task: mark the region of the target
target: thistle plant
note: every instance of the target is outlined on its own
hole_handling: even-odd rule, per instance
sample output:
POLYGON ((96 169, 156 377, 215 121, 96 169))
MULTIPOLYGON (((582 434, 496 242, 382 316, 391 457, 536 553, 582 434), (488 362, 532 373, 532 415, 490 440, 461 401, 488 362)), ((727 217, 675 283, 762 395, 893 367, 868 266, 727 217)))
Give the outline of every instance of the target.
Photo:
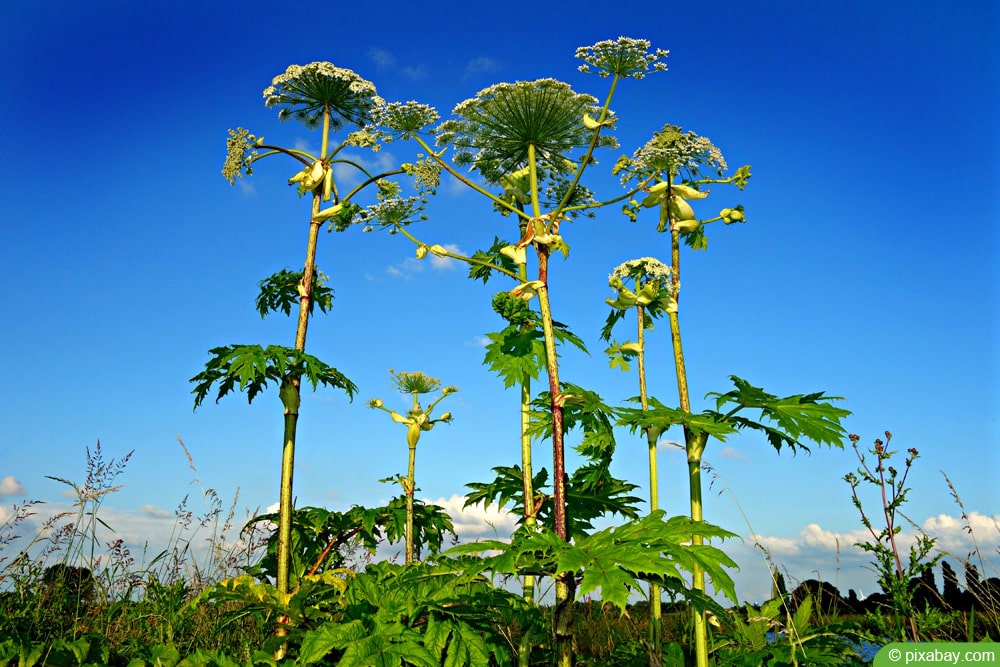
POLYGON ((277 109, 279 119, 300 121, 308 130, 320 130, 319 154, 272 144, 243 128, 228 131, 227 157, 221 173, 231 183, 252 174, 259 161, 276 155, 294 160, 297 170, 288 179, 288 184, 310 201, 305 258, 301 271, 282 270, 261 282, 257 306, 262 316, 279 309, 289 316, 295 302, 298 307, 294 347, 249 345, 233 345, 214 348, 204 371, 193 378, 196 409, 217 383, 217 401, 238 386, 251 401, 271 382, 277 384, 284 411, 284 430, 281 469, 276 585, 280 595, 289 593, 290 540, 292 521, 294 454, 303 378, 316 389, 319 384, 341 389, 352 399, 357 387, 339 371, 305 352, 310 317, 317 303, 324 312, 331 307, 333 295, 316 263, 319 230, 326 223, 329 230, 344 231, 353 224, 406 224, 420 216, 426 196, 436 187, 435 168, 420 164, 406 164, 379 174, 370 173, 359 160, 349 158, 349 149, 379 150, 381 144, 398 136, 377 129, 378 122, 387 114, 400 121, 413 122, 413 107, 388 105, 378 96, 374 85, 354 72, 324 61, 301 66, 292 64, 262 92, 267 107, 277 109), (410 175, 419 194, 413 197, 402 197, 401 186, 390 177, 410 175), (338 182, 336 167, 353 170, 361 181, 352 187, 338 182), (374 202, 365 207, 358 203, 364 191, 375 190, 374 202), (335 132, 355 128, 337 143, 334 139, 335 132))
POLYGON ((897 540, 902 528, 898 520, 905 517, 902 513, 902 505, 906 502, 908 493, 907 480, 911 467, 919 456, 918 449, 908 448, 901 472, 889 462, 899 452, 888 449, 893 435, 886 430, 885 441, 877 438, 869 452, 874 458, 874 465, 870 464, 858 447, 860 437, 852 433, 849 437, 859 462, 857 472, 848 473, 844 478, 851 488, 852 501, 859 513, 863 525, 873 539, 855 544, 875 557, 879 584, 892 600, 892 609, 899 617, 894 627, 885 627, 880 614, 876 619, 883 629, 891 633, 894 640, 919 642, 921 638, 918 626, 921 610, 915 609, 914 602, 915 592, 910 582, 932 570, 945 554, 930 555, 936 544, 936 539, 921 533, 911 547, 905 564, 900 554, 901 550, 897 540), (858 491, 862 482, 875 487, 880 493, 882 515, 878 531, 865 511, 858 491))
MULTIPOLYGON (((653 319, 677 310, 676 291, 680 287, 671 279, 673 270, 655 258, 648 257, 628 261, 616 267, 609 277, 609 286, 615 290, 615 297, 605 300, 611 308, 601 338, 611 343, 606 352, 610 358, 610 365, 628 372, 630 359, 637 359, 639 402, 643 411, 649 411, 646 364, 646 332, 653 329, 653 319), (636 311, 637 340, 621 343, 611 338, 613 326, 631 309, 636 311)), ((648 448, 649 488, 649 508, 651 513, 659 509, 658 492, 659 486, 657 460, 657 448, 662 429, 659 425, 649 424, 643 428, 648 448)), ((661 591, 657 584, 649 583, 649 601, 651 613, 649 637, 652 651, 659 657, 662 643, 661 610, 661 591)))
MULTIPOLYGON (((613 169, 626 187, 635 182, 642 183, 646 194, 642 199, 630 199, 622 211, 634 222, 643 209, 655 208, 658 213, 657 231, 670 234, 672 291, 674 302, 667 312, 670 325, 679 408, 670 408, 651 397, 643 410, 623 409, 620 423, 635 430, 656 427, 662 432, 674 425, 683 426, 688 471, 691 520, 703 522, 701 468, 705 449, 710 435, 722 440, 738 430, 751 429, 761 431, 778 451, 784 446, 807 449, 802 440, 842 447, 844 431, 839 421, 850 412, 833 406, 823 392, 780 397, 766 392, 735 376, 731 376, 735 389, 725 393, 710 392, 707 397, 715 399, 715 409, 692 414, 679 317, 680 253, 681 239, 693 249, 706 249, 708 242, 705 232, 707 225, 720 221, 727 225, 746 222, 742 205, 721 209, 718 215, 699 220, 691 203, 706 199, 713 184, 734 185, 741 190, 747 185, 751 172, 749 165, 741 167, 731 176, 725 176, 728 166, 721 151, 708 139, 668 123, 630 157, 622 156, 613 169), (760 410, 760 417, 772 423, 757 422, 738 413, 748 410, 760 410)), ((695 649, 698 667, 708 667, 707 620, 703 612, 694 610, 695 649)), ((696 567, 693 584, 697 590, 705 590, 705 573, 696 567)), ((692 534, 692 543, 701 545, 704 538, 692 534)))
POLYGON ((399 479, 406 496, 405 561, 408 565, 419 559, 419 553, 414 540, 415 457, 417 445, 423 432, 431 430, 439 422, 451 423, 452 417, 451 413, 447 412, 437 418, 432 418, 431 414, 438 403, 446 397, 458 391, 458 387, 448 386, 441 389, 441 395, 424 408, 420 405, 420 396, 437 391, 440 386, 440 380, 428 376, 420 372, 396 372, 390 371, 394 386, 400 393, 412 395, 412 407, 403 415, 384 406, 382 399, 374 398, 369 403, 369 407, 387 412, 395 422, 402 424, 407 428, 408 461, 407 476, 399 479))

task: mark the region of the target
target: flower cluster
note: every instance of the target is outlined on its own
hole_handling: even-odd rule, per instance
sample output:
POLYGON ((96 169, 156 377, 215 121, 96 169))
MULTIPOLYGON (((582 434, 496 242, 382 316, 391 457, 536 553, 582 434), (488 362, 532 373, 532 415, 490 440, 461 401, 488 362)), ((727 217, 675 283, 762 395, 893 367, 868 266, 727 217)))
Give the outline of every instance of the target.
POLYGON ((651 282, 673 294, 675 289, 679 289, 679 283, 675 285, 671 280, 672 274, 672 268, 651 256, 627 261, 617 266, 609 276, 609 283, 613 286, 626 279, 633 279, 639 287, 651 282))
POLYGON ((622 184, 626 183, 637 175, 645 177, 655 174, 679 175, 683 170, 694 179, 699 175, 699 167, 709 167, 721 176, 728 168, 721 151, 706 137, 699 136, 693 132, 683 132, 680 127, 668 124, 660 130, 643 146, 635 151, 632 157, 620 159, 613 173, 622 173, 622 184))
MULTIPOLYGON (((439 379, 430 377, 421 372, 408 372, 402 371, 397 373, 390 369, 394 387, 402 393, 421 394, 430 393, 438 389, 441 383, 439 379)), ((446 387, 447 393, 453 393, 457 390, 453 387, 446 387)))
POLYGON ((379 141, 384 139, 383 135, 376 130, 367 127, 349 134, 344 142, 344 146, 353 146, 361 148, 368 148, 377 153, 381 148, 379 141))
POLYGON ((229 135, 227 142, 227 156, 222 171, 223 175, 231 185, 235 185, 236 177, 242 178, 244 171, 248 176, 252 174, 252 164, 258 155, 256 149, 258 138, 243 128, 228 129, 229 135))
POLYGON ((273 78, 272 85, 263 91, 266 107, 271 108, 278 107, 280 120, 296 119, 312 130, 322 124, 325 109, 330 111, 331 130, 339 130, 345 121, 358 126, 363 126, 370 122, 376 108, 384 105, 384 100, 377 95, 374 84, 364 79, 350 69, 339 68, 328 62, 314 62, 304 66, 290 65, 284 73, 273 78))
POLYGON ((379 108, 377 115, 376 124, 388 130, 389 135, 394 138, 408 138, 425 127, 439 120, 439 115, 433 107, 413 101, 409 101, 405 103, 393 102, 379 108))
POLYGON ((403 163, 401 166, 409 176, 414 177, 414 186, 421 191, 431 193, 435 192, 440 183, 442 167, 438 162, 421 154, 417 154, 418 160, 414 163, 403 163))
POLYGON ((620 37, 616 40, 605 40, 588 47, 578 47, 575 57, 585 62, 577 68, 582 72, 589 73, 594 67, 600 76, 605 77, 612 75, 623 78, 643 79, 648 71, 667 71, 667 65, 663 61, 670 52, 659 48, 654 52, 649 52, 650 44, 649 40, 620 37))
MULTIPOLYGON (((594 133, 583 125, 584 114, 600 115, 600 109, 594 96, 575 93, 568 84, 548 78, 538 80, 496 84, 480 91, 477 95, 458 104, 453 112, 459 119, 445 121, 436 130, 438 145, 453 145, 456 150, 453 159, 456 164, 474 167, 490 183, 499 183, 502 176, 514 173, 528 165, 530 152, 534 151, 537 165, 557 173, 565 173, 576 165, 566 158, 566 153, 589 145, 594 133)), ((599 146, 615 147, 616 143, 613 137, 601 135, 599 146)))
POLYGON ((397 227, 408 225, 417 219, 426 221, 429 217, 422 213, 426 205, 427 201, 425 197, 417 196, 404 197, 400 196, 401 188, 398 183, 382 179, 378 184, 378 202, 360 210, 357 215, 357 222, 364 225, 363 231, 373 231, 376 224, 380 226, 389 228, 389 234, 395 233, 397 227))
POLYGON ((671 268, 653 257, 647 257, 628 261, 616 267, 609 277, 609 286, 615 290, 616 296, 605 300, 614 310, 604 330, 610 337, 610 328, 621 316, 621 312, 636 306, 646 308, 651 315, 658 317, 664 313, 677 312, 677 294, 680 287, 679 282, 673 280, 673 274, 671 268), (634 281, 634 291, 626 286, 625 279, 634 281))

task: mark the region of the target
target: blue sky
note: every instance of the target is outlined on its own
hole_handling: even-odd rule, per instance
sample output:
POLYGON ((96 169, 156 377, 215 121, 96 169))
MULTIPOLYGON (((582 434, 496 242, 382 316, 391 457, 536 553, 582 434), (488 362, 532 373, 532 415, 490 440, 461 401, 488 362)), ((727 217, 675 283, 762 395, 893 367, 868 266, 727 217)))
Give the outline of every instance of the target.
MULTIPOLYGON (((513 5, 379 3, 379 19, 365 3, 301 14, 266 3, 111 2, 84 8, 76 3, 12 4, 1 10, 0 64, 10 95, 0 112, 6 156, 0 167, 3 196, 2 372, 8 380, 0 441, 0 491, 3 508, 34 497, 61 508, 63 487, 45 475, 83 481, 84 449, 100 439, 107 456, 136 452, 109 505, 121 533, 140 545, 186 494, 198 492, 177 436, 185 441, 205 485, 251 509, 276 502, 281 434, 280 404, 273 391, 250 406, 238 395, 193 411, 190 378, 202 369, 209 348, 230 343, 292 344, 294 322, 277 315, 262 322, 253 307, 259 280, 284 267, 298 268, 304 254, 307 208, 284 183, 296 167, 269 159, 246 182, 231 188, 220 175, 227 128, 241 126, 278 144, 316 146, 319 135, 277 120, 260 93, 288 65, 327 59, 374 82, 383 98, 431 103, 445 118, 456 104, 494 82, 554 77, 603 99, 607 81, 576 72, 575 48, 626 34, 670 50, 669 71, 622 84, 614 100, 621 149, 601 155, 591 187, 611 197, 622 191, 606 170, 668 121, 712 138, 733 167, 750 163, 754 176, 745 192, 717 190, 710 207, 745 204, 749 224, 713 230, 709 251, 684 255, 681 316, 693 398, 728 389, 731 373, 778 394, 823 391, 846 398, 847 428, 868 444, 888 429, 901 449, 919 449, 908 513, 960 557, 969 549, 941 470, 953 481, 987 545, 998 542, 1000 407, 997 374, 998 63, 994 3, 868 2, 714 2, 669 6, 660 3, 513 5)), ((407 239, 353 231, 321 237, 318 261, 337 293, 333 312, 313 320, 308 350, 347 374, 361 390, 353 403, 331 390, 304 399, 296 471, 298 505, 377 504, 396 492, 376 480, 406 470, 402 431, 366 402, 376 396, 395 402, 387 369, 423 371, 463 390, 445 401, 456 420, 422 439, 416 469, 423 497, 457 506, 466 482, 490 479, 490 467, 517 462, 516 399, 482 364, 484 334, 503 325, 488 306, 491 294, 509 285, 471 283, 455 263, 417 263, 407 239)), ((842 476, 857 466, 850 448, 794 457, 750 436, 710 445, 706 457, 718 474, 706 502, 706 519, 742 534, 758 533, 795 579, 817 576, 869 592, 874 580, 851 545, 861 529, 842 476)), ((597 334, 606 314, 607 274, 625 259, 669 253, 651 218, 631 224, 613 209, 564 229, 573 254, 552 269, 553 312, 589 343, 590 356, 567 351, 562 376, 618 402, 637 393, 635 376, 609 369, 597 334)), ((511 230, 478 196, 446 182, 414 234, 470 254, 511 230)), ((686 511, 683 457, 665 444, 661 456, 661 503, 671 514, 686 511)), ((665 325, 651 339, 651 392, 669 405, 677 402, 665 325)), ((647 490, 643 440, 621 433, 616 472, 647 490)), ((765 597, 759 558, 749 544, 737 546, 743 597, 765 597)), ((372 159, 409 161, 418 147, 394 143, 372 159)), ((465 536, 492 532, 472 516, 465 536)), ((535 449, 539 465, 550 452, 542 442, 535 449)))

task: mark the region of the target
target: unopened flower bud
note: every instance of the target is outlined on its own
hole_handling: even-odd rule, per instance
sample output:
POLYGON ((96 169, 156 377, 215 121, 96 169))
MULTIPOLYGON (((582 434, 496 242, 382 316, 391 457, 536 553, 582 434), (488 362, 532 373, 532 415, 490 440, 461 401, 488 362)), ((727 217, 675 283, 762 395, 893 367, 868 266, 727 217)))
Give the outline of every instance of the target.
POLYGON ((428 249, 426 245, 419 245, 416 250, 416 257, 419 261, 419 259, 424 259, 428 253, 428 249))
POLYGON ((674 229, 679 233, 686 234, 695 231, 700 225, 699 221, 691 219, 689 220, 679 220, 674 222, 674 229))

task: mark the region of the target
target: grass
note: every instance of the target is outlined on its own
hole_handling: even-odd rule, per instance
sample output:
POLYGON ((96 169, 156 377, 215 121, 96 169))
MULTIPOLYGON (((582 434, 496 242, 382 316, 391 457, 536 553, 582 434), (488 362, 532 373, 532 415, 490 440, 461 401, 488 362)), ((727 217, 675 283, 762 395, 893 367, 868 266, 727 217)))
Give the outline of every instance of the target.
MULTIPOLYGON (((176 657, 206 652, 227 656, 237 664, 247 664, 273 634, 273 620, 242 613, 240 601, 191 603, 216 583, 239 575, 263 556, 267 536, 263 522, 239 536, 235 524, 238 495, 228 505, 202 483, 191 454, 181 441, 204 507, 196 512, 187 496, 178 504, 166 548, 134 554, 101 517, 105 502, 121 488, 116 482, 127 466, 130 454, 119 460, 105 458, 99 444, 87 453, 86 477, 82 484, 57 479, 72 489, 76 501, 67 509, 50 515, 31 539, 17 536, 46 510, 46 504, 34 499, 14 505, 7 521, 0 528, 0 664, 52 664, 62 654, 63 664, 127 665, 137 658, 154 664, 156 651, 174 650, 176 657), (33 662, 25 647, 37 648, 33 662)), ((747 605, 729 610, 729 618, 716 618, 712 629, 713 665, 741 665, 776 654, 782 645, 809 664, 800 651, 841 651, 840 637, 877 641, 896 620, 890 603, 859 610, 825 587, 819 592, 796 581, 799 591, 775 588, 785 603, 778 611, 747 605), (795 610, 809 591, 811 605, 796 624, 795 610), (838 649, 822 643, 833 636, 838 649), (766 640, 753 635, 770 632, 766 640)), ((995 641, 1000 635, 1000 578, 988 555, 983 553, 959 494, 946 475, 946 481, 976 547, 970 554, 946 556, 965 568, 962 587, 957 573, 943 576, 944 590, 924 588, 917 619, 924 641, 995 641)), ((649 648, 649 607, 644 601, 631 606, 626 615, 611 611, 597 599, 579 601, 575 611, 577 664, 629 667, 652 664, 649 648)), ((682 664, 691 657, 691 616, 681 604, 666 604, 661 622, 664 651, 663 665, 682 664)), ((513 625, 495 629, 516 647, 519 630, 513 625)), ((534 651, 530 664, 548 664, 547 646, 534 651)), ((364 554, 351 560, 361 570, 369 560, 364 554)), ((178 662, 161 658, 163 665, 178 662)))

